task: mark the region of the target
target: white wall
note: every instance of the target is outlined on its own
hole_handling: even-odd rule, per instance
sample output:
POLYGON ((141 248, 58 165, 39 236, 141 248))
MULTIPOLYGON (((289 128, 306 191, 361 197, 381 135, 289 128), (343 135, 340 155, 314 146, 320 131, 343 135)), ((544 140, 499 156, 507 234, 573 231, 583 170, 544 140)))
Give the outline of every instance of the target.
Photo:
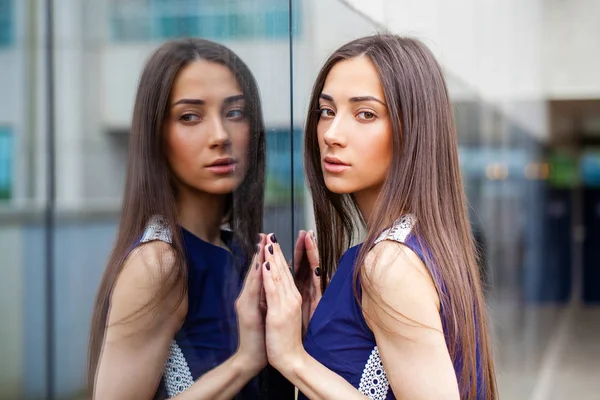
POLYGON ((544 12, 543 16, 544 32, 543 61, 544 65, 543 81, 547 96, 551 99, 596 99, 600 97, 600 2, 596 0, 544 0, 544 12))
POLYGON ((542 48, 543 0, 520 1, 516 0, 455 0, 450 2, 442 0, 369 0, 367 8, 365 0, 344 0, 351 6, 363 12, 395 33, 412 35, 423 40, 433 51, 449 76, 460 82, 483 100, 494 104, 541 139, 547 136, 544 100, 545 96, 542 78, 542 48))

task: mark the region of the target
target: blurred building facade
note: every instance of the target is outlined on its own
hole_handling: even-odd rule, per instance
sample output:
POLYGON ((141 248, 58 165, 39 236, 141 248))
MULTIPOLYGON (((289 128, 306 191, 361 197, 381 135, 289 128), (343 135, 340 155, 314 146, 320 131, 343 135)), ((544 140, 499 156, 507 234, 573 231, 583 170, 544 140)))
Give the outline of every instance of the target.
POLYGON ((334 48, 357 37, 388 30, 421 38, 431 47, 446 71, 460 137, 461 160, 475 234, 484 256, 489 305, 494 323, 502 398, 512 399, 542 399, 551 389, 550 351, 562 337, 560 327, 573 322, 573 304, 592 304, 600 300, 600 163, 600 60, 596 38, 600 36, 600 1, 584 0, 479 1, 339 0, 142 0, 54 1, 52 59, 47 49, 47 2, 40 0, 0 0, 0 398, 42 399, 52 391, 55 398, 73 398, 82 392, 89 321, 94 294, 114 239, 127 158, 128 133, 136 87, 142 67, 150 52, 167 39, 185 36, 200 36, 229 46, 249 65, 259 84, 267 128, 268 166, 265 229, 276 231, 290 256, 296 230, 313 226, 302 170, 302 127, 311 86, 321 64, 334 48), (54 175, 48 170, 50 114, 54 123, 54 175), (47 268, 52 267, 53 305, 48 315, 47 268), (53 328, 52 359, 48 364, 48 320, 53 328), (48 202, 49 184, 54 188, 55 202, 48 202))

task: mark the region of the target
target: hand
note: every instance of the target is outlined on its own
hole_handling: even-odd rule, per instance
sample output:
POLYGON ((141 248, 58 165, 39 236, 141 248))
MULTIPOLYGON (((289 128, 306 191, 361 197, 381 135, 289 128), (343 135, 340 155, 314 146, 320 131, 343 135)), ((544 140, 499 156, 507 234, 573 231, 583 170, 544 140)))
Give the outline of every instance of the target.
POLYGON ((304 351, 302 343, 302 298, 295 284, 289 267, 274 235, 270 234, 264 252, 266 261, 263 265, 263 282, 267 301, 266 332, 266 344, 268 362, 286 376, 286 370, 294 365, 296 359, 301 356, 304 351))
POLYGON ((265 335, 264 312, 261 308, 260 302, 263 291, 262 266, 264 259, 264 247, 266 243, 266 236, 261 234, 257 250, 248 269, 241 292, 236 301, 235 306, 238 319, 239 341, 239 346, 236 355, 243 358, 243 365, 250 367, 257 373, 265 367, 267 362, 265 343, 265 335))
POLYGON ((322 296, 321 284, 319 273, 319 257, 317 245, 312 231, 307 232, 301 229, 298 237, 294 253, 294 265, 296 269, 295 276, 295 283, 302 298, 302 311, 303 331, 302 335, 304 338, 310 319, 311 319, 322 296))

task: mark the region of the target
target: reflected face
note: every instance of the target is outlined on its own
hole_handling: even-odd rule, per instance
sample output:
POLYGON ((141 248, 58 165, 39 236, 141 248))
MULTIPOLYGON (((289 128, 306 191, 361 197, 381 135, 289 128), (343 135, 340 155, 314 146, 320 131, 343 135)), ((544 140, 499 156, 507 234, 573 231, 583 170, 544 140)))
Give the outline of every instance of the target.
POLYGON ((235 190, 244 179, 247 168, 247 153, 250 131, 250 124, 245 111, 245 99, 235 76, 227 67, 217 63, 200 60, 187 65, 180 71, 174 83, 169 104, 169 108, 164 126, 168 161, 179 186, 194 190, 211 194, 226 194, 235 190))
POLYGON ((377 196, 386 177, 392 156, 392 132, 379 75, 373 63, 366 57, 357 57, 347 60, 341 61, 334 65, 327 76, 319 101, 320 118, 317 127, 322 169, 326 186, 331 191, 339 194, 372 195, 377 196))

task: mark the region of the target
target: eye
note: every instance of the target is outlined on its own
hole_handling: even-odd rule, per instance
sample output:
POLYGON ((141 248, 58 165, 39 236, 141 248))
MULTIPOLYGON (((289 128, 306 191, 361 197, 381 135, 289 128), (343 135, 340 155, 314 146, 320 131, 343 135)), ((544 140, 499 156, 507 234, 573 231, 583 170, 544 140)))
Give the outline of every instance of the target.
POLYGON ((180 116, 179 120, 185 122, 192 122, 201 120, 201 117, 195 114, 191 113, 187 113, 180 116))
POLYGON ((367 121, 372 120, 376 118, 376 116, 373 112, 367 111, 363 111, 361 112, 360 112, 356 115, 360 118, 359 119, 367 121))
POLYGON ((321 107, 319 110, 320 117, 323 118, 331 118, 335 117, 335 112, 329 108, 321 107))
POLYGON ((242 109, 232 109, 227 112, 225 116, 226 118, 234 120, 240 120, 244 118, 245 116, 244 110, 242 109))

